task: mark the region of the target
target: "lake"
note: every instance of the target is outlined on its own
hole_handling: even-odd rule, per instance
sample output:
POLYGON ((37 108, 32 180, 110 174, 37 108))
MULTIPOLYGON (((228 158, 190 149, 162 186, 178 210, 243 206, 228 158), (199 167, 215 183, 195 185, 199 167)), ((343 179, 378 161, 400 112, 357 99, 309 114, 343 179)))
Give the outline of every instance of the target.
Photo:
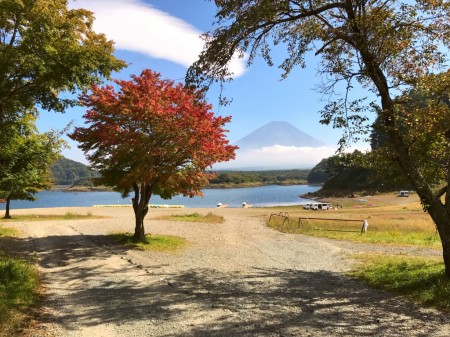
MULTIPOLYGON (((231 207, 242 207, 243 201, 256 207, 284 205, 297 205, 311 201, 298 196, 319 190, 320 186, 302 185, 283 186, 273 185, 268 186, 245 188, 209 189, 203 190, 205 197, 197 197, 191 198, 180 196, 175 197, 170 200, 164 200, 155 195, 150 199, 150 204, 165 205, 183 205, 188 208, 205 208, 216 207, 218 203, 227 204, 231 207)), ((37 200, 33 202, 20 200, 15 200, 11 201, 11 209, 32 208, 69 207, 89 207, 95 205, 131 205, 131 196, 124 199, 117 192, 73 192, 51 191, 42 191, 37 194, 37 200)), ((0 210, 5 210, 5 204, 0 204, 0 210)))

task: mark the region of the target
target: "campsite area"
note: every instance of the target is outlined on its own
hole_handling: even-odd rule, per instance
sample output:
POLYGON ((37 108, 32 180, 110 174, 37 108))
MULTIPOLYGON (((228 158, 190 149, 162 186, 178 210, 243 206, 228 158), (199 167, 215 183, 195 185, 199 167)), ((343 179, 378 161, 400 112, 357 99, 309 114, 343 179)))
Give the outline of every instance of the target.
POLYGON ((450 314, 426 307, 392 293, 372 288, 350 276, 350 272, 359 261, 354 256, 370 252, 407 255, 440 256, 439 244, 386 244, 321 238, 325 232, 362 236, 378 230, 383 223, 399 226, 403 223, 418 224, 429 227, 431 236, 434 232, 433 225, 422 211, 416 197, 400 198, 394 195, 326 200, 341 206, 334 210, 321 211, 305 210, 301 207, 195 209, 200 214, 212 213, 224 217, 222 223, 197 223, 170 219, 166 215, 194 213, 192 209, 151 209, 146 222, 147 233, 181 236, 189 242, 185 247, 173 252, 144 251, 117 244, 107 234, 133 230, 133 214, 131 208, 63 208, 19 210, 13 215, 30 214, 37 217, 47 214, 88 213, 93 216, 83 220, 12 221, 0 224, 20 231, 20 236, 0 238, 0 249, 8 252, 17 251, 35 258, 41 275, 43 299, 39 313, 25 335, 32 336, 322 336, 448 336, 450 332, 450 314), (359 234, 359 223, 355 232, 342 230, 309 229, 305 234, 287 233, 287 229, 274 229, 269 222, 270 213, 288 212, 294 228, 298 217, 369 218, 368 233, 359 234))

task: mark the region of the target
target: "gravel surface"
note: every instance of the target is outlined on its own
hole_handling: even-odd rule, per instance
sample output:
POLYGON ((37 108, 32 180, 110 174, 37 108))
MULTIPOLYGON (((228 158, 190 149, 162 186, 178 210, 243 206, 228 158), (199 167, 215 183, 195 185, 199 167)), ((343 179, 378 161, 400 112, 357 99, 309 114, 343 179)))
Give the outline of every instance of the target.
MULTIPOLYGON (((40 319, 26 336, 106 336, 316 336, 450 336, 450 315, 431 309, 427 309, 394 295, 369 288, 343 274, 352 266, 347 253, 364 250, 365 245, 355 245, 299 235, 290 235, 274 231, 264 225, 267 209, 213 209, 214 213, 224 215, 224 224, 189 223, 154 219, 164 214, 186 213, 186 210, 152 209, 146 222, 147 232, 154 234, 171 234, 185 237, 190 243, 188 248, 178 253, 163 253, 128 250, 113 243, 103 235, 116 231, 133 231, 133 216, 131 208, 60 208, 15 211, 48 214, 58 212, 90 213, 109 216, 108 218, 92 220, 10 223, 24 233, 24 238, 18 240, 17 246, 37 256, 46 295, 40 319)), ((195 211, 207 213, 212 210, 204 209, 195 211)))

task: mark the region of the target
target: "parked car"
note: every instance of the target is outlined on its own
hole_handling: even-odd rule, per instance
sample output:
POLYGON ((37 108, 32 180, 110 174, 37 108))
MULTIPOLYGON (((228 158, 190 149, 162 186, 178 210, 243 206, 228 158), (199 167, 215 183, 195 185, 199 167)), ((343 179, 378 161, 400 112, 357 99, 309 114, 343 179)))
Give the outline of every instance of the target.
POLYGON ((332 209, 333 207, 331 203, 306 203, 308 204, 304 204, 303 207, 304 209, 319 210, 325 210, 332 209))

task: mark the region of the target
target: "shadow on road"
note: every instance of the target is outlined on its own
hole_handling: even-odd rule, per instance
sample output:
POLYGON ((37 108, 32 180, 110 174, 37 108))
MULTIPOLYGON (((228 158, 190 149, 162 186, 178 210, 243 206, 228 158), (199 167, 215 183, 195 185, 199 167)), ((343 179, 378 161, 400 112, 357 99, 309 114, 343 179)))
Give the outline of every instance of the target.
MULTIPOLYGON (((211 269, 192 269, 173 272, 153 261, 154 267, 138 265, 119 257, 127 251, 113 244, 107 237, 76 235, 38 238, 34 242, 42 268, 51 271, 46 277, 56 277, 63 293, 59 299, 49 299, 49 305, 59 306, 61 315, 56 321, 69 330, 104 324, 141 326, 141 335, 172 336, 303 336, 422 336, 441 335, 442 331, 449 331, 449 315, 422 309, 414 304, 386 293, 371 289, 341 274, 324 271, 304 271, 278 268, 228 272, 211 269), (114 269, 110 267, 112 255, 116 255, 114 269)), ((48 315, 48 321, 56 319, 48 315)))

